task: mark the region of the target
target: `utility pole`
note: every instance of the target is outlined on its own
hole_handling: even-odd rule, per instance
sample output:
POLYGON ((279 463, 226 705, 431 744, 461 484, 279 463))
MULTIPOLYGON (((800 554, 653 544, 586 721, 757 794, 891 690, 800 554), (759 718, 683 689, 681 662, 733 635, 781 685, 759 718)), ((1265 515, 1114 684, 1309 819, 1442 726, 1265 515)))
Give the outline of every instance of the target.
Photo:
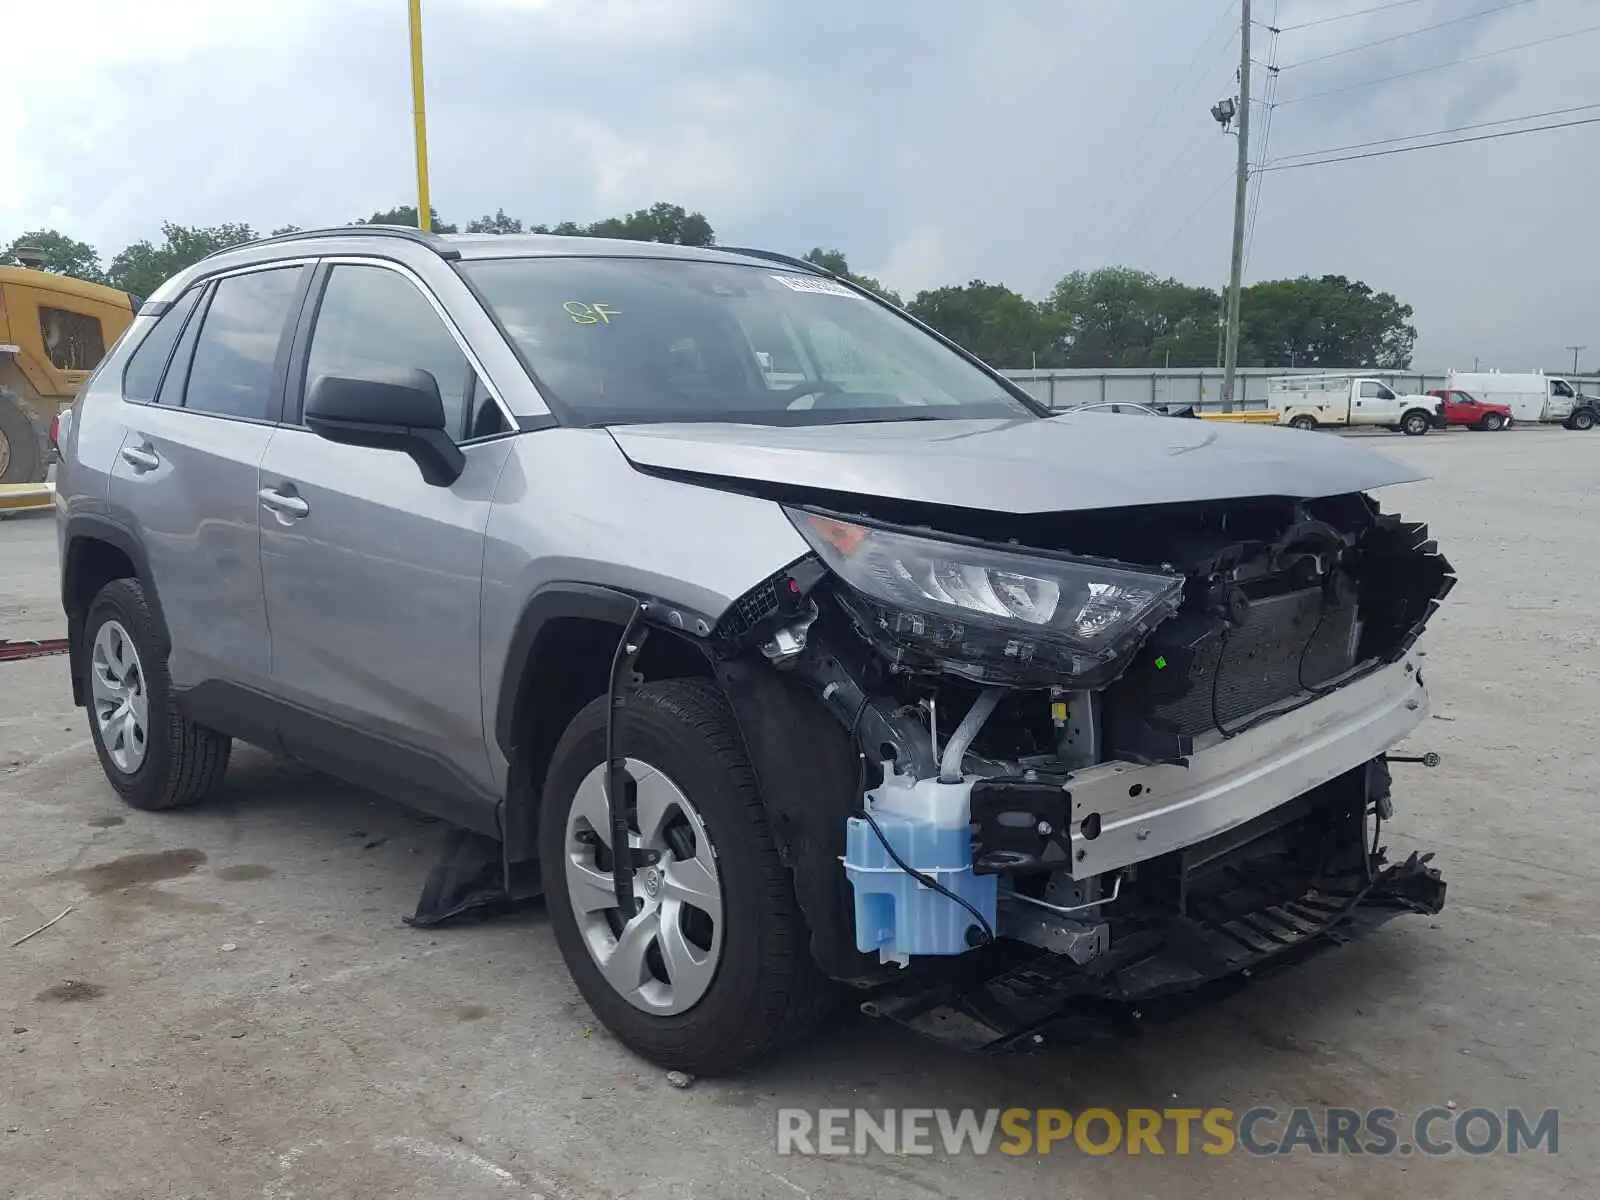
POLYGON ((409 17, 414 133, 418 195, 418 227, 425 232, 431 230, 431 205, 429 189, 423 59, 421 0, 409 0, 409 17))
POLYGON ((1240 328, 1240 302, 1249 178, 1249 137, 1251 110, 1251 0, 1241 0, 1241 49, 1239 78, 1238 126, 1237 130, 1238 148, 1235 206, 1224 362, 1223 411, 1232 411, 1234 403, 1240 328))
POLYGON ((1585 345, 1570 345, 1565 348, 1569 350, 1573 353, 1573 375, 1579 374, 1580 369, 1580 355, 1583 350, 1587 348, 1585 345))

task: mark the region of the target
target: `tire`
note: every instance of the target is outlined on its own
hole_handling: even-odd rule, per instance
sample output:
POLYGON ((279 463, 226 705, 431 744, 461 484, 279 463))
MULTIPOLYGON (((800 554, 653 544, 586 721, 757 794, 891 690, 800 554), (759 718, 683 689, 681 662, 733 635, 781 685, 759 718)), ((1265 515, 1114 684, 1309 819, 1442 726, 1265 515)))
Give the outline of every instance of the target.
POLYGON ((1303 414, 1292 418, 1289 424, 1291 428, 1308 431, 1314 431, 1319 427, 1316 419, 1309 415, 1303 414))
POLYGON ((1405 435, 1415 437, 1427 434, 1432 427, 1432 419, 1429 414, 1421 410, 1412 410, 1402 417, 1400 428, 1405 435))
POLYGON ((43 481, 47 475, 39 436, 28 416, 10 392, 0 391, 0 483, 17 484, 43 481))
POLYGON ((1501 430, 1504 425, 1504 418, 1499 413, 1487 413, 1482 419, 1479 426, 1482 430, 1492 432, 1501 430))
POLYGON ((1586 431, 1592 429, 1596 423, 1594 410, 1586 408, 1575 410, 1569 420, 1569 428, 1580 431, 1586 431))
MULTIPOLYGON (((647 900, 644 885, 637 885, 642 908, 637 921, 647 921, 653 904, 662 936, 634 942, 655 949, 655 960, 641 954, 644 984, 626 995, 603 974, 598 955, 621 953, 616 909, 604 913, 605 890, 593 890, 594 878, 609 884, 609 860, 602 862, 600 848, 584 849, 584 811, 603 825, 606 697, 595 699, 572 720, 553 754, 540 811, 540 857, 545 866, 546 894, 555 937, 578 989, 601 1022, 629 1049, 662 1067, 706 1076, 733 1073, 810 1030, 827 1010, 834 989, 810 957, 808 931, 794 896, 791 877, 779 857, 733 715, 720 691, 702 680, 676 680, 646 684, 631 693, 619 714, 615 741, 639 779, 648 766, 689 804, 708 841, 721 908, 714 939, 699 940, 712 966, 695 983, 689 971, 667 973, 661 940, 668 935, 667 882, 647 900), (687 1005, 649 1011, 641 997, 650 987, 677 1000, 695 996, 687 1005), (594 906, 580 917, 574 898, 587 895, 594 906), (669 977, 664 990, 657 967, 669 977)), ((705 855, 693 828, 691 858, 675 849, 662 856, 661 880, 705 855)), ((680 907, 680 924, 705 911, 680 907)), ((659 793, 651 791, 650 809, 660 811, 659 793)), ((648 884, 649 866, 635 875, 648 884)))
POLYGON ((177 708, 164 654, 158 648, 155 622, 139 581, 121 578, 106 585, 93 600, 86 618, 80 657, 91 735, 106 777, 125 803, 142 810, 159 811, 198 803, 217 791, 225 776, 232 744, 229 738, 186 719, 177 708), (120 699, 127 701, 123 711, 135 717, 132 723, 113 719, 120 699), (142 697, 143 737, 130 732, 138 723, 142 697), (123 670, 121 684, 112 683, 119 669, 123 670))

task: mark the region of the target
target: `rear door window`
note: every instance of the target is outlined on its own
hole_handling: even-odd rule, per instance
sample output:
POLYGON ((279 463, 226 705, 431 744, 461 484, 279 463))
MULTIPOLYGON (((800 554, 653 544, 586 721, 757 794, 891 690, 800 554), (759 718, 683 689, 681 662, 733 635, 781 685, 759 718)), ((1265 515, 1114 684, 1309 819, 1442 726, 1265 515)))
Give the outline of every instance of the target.
POLYGON ((201 289, 195 288, 184 294, 160 317, 129 359, 123 376, 123 395, 128 400, 145 403, 154 401, 176 343, 199 298, 201 289))
POLYGON ((275 421, 279 413, 279 390, 275 384, 277 364, 305 267, 266 269, 218 280, 201 325, 184 393, 184 407, 198 411, 251 420, 275 421))

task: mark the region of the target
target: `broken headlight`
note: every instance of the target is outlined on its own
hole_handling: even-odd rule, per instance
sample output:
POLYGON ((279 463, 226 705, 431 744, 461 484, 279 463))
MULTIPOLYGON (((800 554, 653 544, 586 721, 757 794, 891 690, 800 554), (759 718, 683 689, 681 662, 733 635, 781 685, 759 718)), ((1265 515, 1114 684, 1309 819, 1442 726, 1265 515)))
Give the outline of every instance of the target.
POLYGON ((984 682, 1040 682, 1083 688, 1102 686, 1119 675, 1151 629, 1178 610, 1185 582, 1179 575, 1098 561, 1007 549, 956 540, 941 540, 798 509, 785 509, 800 532, 849 591, 840 600, 863 629, 897 664, 932 666, 984 682))

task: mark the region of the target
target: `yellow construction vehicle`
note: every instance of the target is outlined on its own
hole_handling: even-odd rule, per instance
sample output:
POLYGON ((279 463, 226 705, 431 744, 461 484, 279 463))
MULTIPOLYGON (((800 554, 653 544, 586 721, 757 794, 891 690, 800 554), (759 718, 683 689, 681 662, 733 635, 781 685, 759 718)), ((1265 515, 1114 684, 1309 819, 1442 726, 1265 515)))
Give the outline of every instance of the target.
POLYGON ((51 457, 49 438, 51 424, 132 321, 140 301, 129 293, 42 270, 44 254, 28 247, 16 247, 12 254, 23 266, 0 266, 0 485, 36 483, 45 480, 51 457))

